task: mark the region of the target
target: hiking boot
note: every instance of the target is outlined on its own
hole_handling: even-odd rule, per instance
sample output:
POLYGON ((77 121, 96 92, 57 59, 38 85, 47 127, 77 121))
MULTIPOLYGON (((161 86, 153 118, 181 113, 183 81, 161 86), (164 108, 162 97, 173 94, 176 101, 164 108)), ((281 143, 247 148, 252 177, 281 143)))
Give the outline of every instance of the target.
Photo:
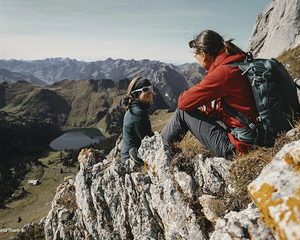
POLYGON ((130 157, 137 165, 141 166, 145 163, 144 162, 141 158, 138 153, 138 149, 136 148, 131 148, 129 151, 129 155, 130 157))

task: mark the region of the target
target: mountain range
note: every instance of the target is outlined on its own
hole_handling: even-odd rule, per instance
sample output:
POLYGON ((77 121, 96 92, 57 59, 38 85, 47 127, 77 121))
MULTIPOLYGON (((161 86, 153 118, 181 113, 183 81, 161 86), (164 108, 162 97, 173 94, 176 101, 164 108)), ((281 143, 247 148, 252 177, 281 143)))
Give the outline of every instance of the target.
POLYGON ((26 81, 36 85, 46 85, 47 83, 43 81, 31 74, 28 74, 19 72, 15 72, 7 70, 8 69, 1 68, 0 71, 0 83, 2 82, 15 83, 19 81, 26 81))
MULTIPOLYGON (((77 177, 67 177, 57 190, 48 215, 40 221, 39 228, 31 224, 25 225, 25 234, 31 234, 26 238, 21 235, 18 239, 38 239, 34 235, 39 234, 47 239, 134 239, 150 238, 155 239, 222 239, 226 238, 247 239, 298 239, 299 231, 299 180, 299 172, 297 168, 299 161, 299 144, 294 142, 281 151, 268 166, 269 172, 264 171, 247 192, 247 185, 259 175, 261 170, 271 159, 284 143, 299 140, 299 127, 278 141, 274 149, 256 149, 249 155, 236 156, 234 161, 206 156, 204 151, 199 148, 198 141, 193 146, 193 140, 189 138, 181 145, 183 151, 174 157, 166 147, 159 134, 144 140, 139 152, 145 163, 139 172, 135 170, 135 163, 129 163, 132 168, 126 176, 119 176, 115 170, 120 144, 117 140, 114 150, 105 158, 99 157, 99 151, 83 150, 78 159, 80 166, 77 177), (249 205, 249 194, 254 202, 249 205)), ((1 140, 7 144, 0 144, 8 154, 0 158, 10 163, 11 152, 24 155, 19 146, 30 152, 37 151, 27 148, 32 145, 41 151, 40 142, 45 141, 61 128, 87 127, 94 126, 110 131, 120 131, 122 111, 119 105, 130 79, 138 75, 143 75, 152 80, 156 94, 154 108, 175 108, 177 98, 182 90, 201 79, 203 73, 196 64, 185 64, 177 66, 156 61, 111 59, 89 63, 65 58, 50 58, 43 60, 28 61, 10 60, 0 60, 0 69, 5 69, 3 75, 9 75, 0 86, 0 125, 4 126, 1 136, 14 136, 1 140), (16 80, 13 74, 20 74, 32 83, 16 80), (48 85, 34 83, 28 76, 44 81, 48 85), (15 131, 16 121, 5 121, 10 118, 18 118, 19 131, 15 131), (43 137, 37 138, 32 132, 43 137), (20 140, 21 133, 25 141, 20 140), (8 149, 15 144, 15 149, 8 149), (35 141, 28 141, 32 137, 35 141)), ((250 48, 256 56, 268 56, 259 54, 271 53, 273 57, 277 57, 288 48, 295 46, 297 37, 291 39, 288 46, 281 45, 277 37, 288 38, 292 36, 283 30, 286 26, 280 25, 294 18, 299 21, 299 0, 273 0, 258 17, 250 43, 250 48)), ((19 185, 16 167, 24 170, 23 166, 8 164, 6 174, 0 167, 0 193, 10 195, 19 185)), ((300 45, 279 57, 295 79, 300 79, 300 45)), ((24 213, 22 205, 20 216, 24 219, 20 224, 29 221, 24 213)), ((288 33, 295 34, 292 28, 300 25, 290 24, 288 33)), ((48 186, 46 181, 41 185, 45 190, 48 186)), ((40 195, 51 194, 44 190, 40 195)), ((45 167, 54 167, 52 162, 45 167)), ((46 179, 50 176, 41 174, 46 179)))
POLYGON ((86 62, 68 58, 48 58, 43 60, 31 60, 27 61, 23 60, 0 60, 0 68, 24 74, 30 74, 41 80, 49 84, 65 79, 108 79, 117 80, 127 78, 132 78, 138 75, 141 75, 147 77, 155 82, 158 82, 163 72, 167 70, 176 72, 176 74, 181 75, 181 74, 185 77, 189 76, 188 72, 195 71, 194 75, 203 74, 202 70, 200 74, 198 65, 194 63, 189 64, 177 65, 170 64, 157 61, 153 61, 146 59, 138 61, 136 60, 113 59, 109 58, 102 61, 86 62))
MULTIPOLYGON (((120 101, 124 97, 129 80, 125 79, 115 81, 107 79, 100 80, 63 80, 47 86, 37 86, 25 81, 20 81, 14 84, 0 83, 0 108, 1 112, 12 115, 41 122, 49 122, 61 128, 86 127, 97 124, 103 118, 108 114, 115 112, 115 108, 120 105, 120 101)), ((158 109, 169 108, 169 105, 165 102, 163 97, 157 87, 153 88, 156 93, 151 111, 158 109)))
POLYGON ((27 61, 19 60, 0 60, 0 68, 3 72, 0 76, 0 81, 5 81, 9 83, 13 83, 21 80, 25 80, 36 85, 40 85, 51 84, 65 79, 74 80, 87 80, 92 79, 96 80, 105 79, 110 79, 114 81, 125 79, 131 79, 137 76, 144 76, 151 80, 155 87, 158 89, 169 108, 174 109, 177 104, 177 99, 180 93, 193 83, 201 78, 204 72, 196 63, 190 64, 189 63, 177 66, 157 61, 143 60, 139 61, 118 59, 114 60, 110 58, 103 61, 87 62, 66 58, 50 58, 42 60, 27 61))

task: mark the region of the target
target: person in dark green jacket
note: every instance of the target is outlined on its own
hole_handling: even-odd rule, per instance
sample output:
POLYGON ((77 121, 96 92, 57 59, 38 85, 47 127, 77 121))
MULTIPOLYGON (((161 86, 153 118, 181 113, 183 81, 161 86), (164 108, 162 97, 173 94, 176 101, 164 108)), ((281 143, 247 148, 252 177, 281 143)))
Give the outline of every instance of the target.
POLYGON ((123 126, 123 135, 121 153, 121 165, 126 165, 127 160, 131 158, 140 165, 144 162, 138 157, 137 150, 140 147, 142 139, 146 136, 153 136, 154 134, 151 128, 151 125, 149 117, 149 112, 150 106, 153 101, 154 92, 151 83, 147 78, 141 77, 135 77, 130 83, 128 87, 127 94, 124 100, 123 99, 123 104, 127 110, 124 117, 123 126))

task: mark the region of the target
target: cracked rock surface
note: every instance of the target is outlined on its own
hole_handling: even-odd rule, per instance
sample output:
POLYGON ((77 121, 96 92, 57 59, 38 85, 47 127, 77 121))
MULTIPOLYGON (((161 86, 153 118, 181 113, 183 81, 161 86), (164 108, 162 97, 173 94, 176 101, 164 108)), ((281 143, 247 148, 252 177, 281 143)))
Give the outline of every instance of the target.
POLYGON ((144 139, 139 150, 141 156, 145 162, 144 166, 138 168, 130 161, 131 167, 126 175, 121 176, 114 170, 118 159, 114 155, 118 149, 113 150, 106 159, 98 159, 95 151, 91 149, 82 151, 79 156, 80 170, 75 178, 67 178, 63 184, 58 187, 56 195, 52 203, 52 208, 45 220, 45 233, 46 239, 169 239, 209 239, 209 235, 213 230, 212 224, 205 216, 201 205, 198 199, 199 194, 205 193, 215 196, 223 195, 226 190, 226 172, 231 162, 225 159, 219 158, 204 159, 201 155, 192 160, 195 175, 180 170, 177 166, 171 167, 172 157, 164 145, 160 136, 157 132, 153 137, 144 139))
POLYGON ((248 42, 247 50, 252 52, 256 57, 266 58, 277 57, 285 51, 291 48, 293 48, 300 44, 300 0, 272 0, 267 6, 257 17, 254 26, 253 32, 251 37, 248 42))
POLYGON ((300 140, 285 145, 278 154, 274 157, 273 161, 266 166, 261 173, 248 187, 249 192, 252 198, 259 209, 263 220, 274 232, 280 239, 289 239, 293 240, 300 239, 300 161, 300 140))
MULTIPOLYGON (((222 158, 204 158, 201 154, 191 159, 180 159, 184 161, 177 161, 164 144, 159 134, 155 133, 153 137, 145 137, 138 152, 144 161, 144 165, 140 167, 135 165, 133 161, 128 162, 129 167, 126 174, 118 174, 115 170, 119 158, 117 153, 121 143, 117 142, 117 145, 105 159, 101 159, 95 150, 91 149, 82 150, 79 156, 80 169, 76 177, 67 177, 64 183, 59 186, 55 197, 52 203, 52 208, 47 217, 43 219, 45 238, 53 240, 62 239, 182 239, 190 240, 223 239, 242 239, 271 240, 276 239, 270 229, 260 219, 260 210, 252 202, 247 209, 236 209, 232 211, 226 208, 226 196, 234 191, 228 181, 228 170, 232 162, 222 158)), ((288 161, 293 167, 298 164, 298 153, 295 149, 288 161)))
POLYGON ((226 214, 223 218, 219 218, 215 226, 215 230, 211 236, 210 240, 218 240, 223 239, 221 240, 243 239, 241 240, 253 239, 275 240, 270 230, 264 225, 262 221, 259 220, 259 212, 254 204, 249 204, 248 208, 242 211, 238 212, 231 211, 230 213, 226 214))

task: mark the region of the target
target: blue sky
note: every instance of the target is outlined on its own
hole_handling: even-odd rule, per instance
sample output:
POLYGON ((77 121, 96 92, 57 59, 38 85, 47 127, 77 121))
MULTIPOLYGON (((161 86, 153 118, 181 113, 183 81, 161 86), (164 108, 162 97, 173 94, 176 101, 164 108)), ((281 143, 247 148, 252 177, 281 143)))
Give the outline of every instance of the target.
POLYGON ((192 37, 201 31, 207 29, 215 30, 226 38, 234 38, 237 45, 244 48, 251 34, 256 16, 271 0, 184 0, 94 0, 0 0, 0 59, 41 59, 49 57, 68 57, 86 61, 101 60, 108 58, 139 59, 149 59, 175 63, 194 62, 193 55, 187 44, 192 37))

